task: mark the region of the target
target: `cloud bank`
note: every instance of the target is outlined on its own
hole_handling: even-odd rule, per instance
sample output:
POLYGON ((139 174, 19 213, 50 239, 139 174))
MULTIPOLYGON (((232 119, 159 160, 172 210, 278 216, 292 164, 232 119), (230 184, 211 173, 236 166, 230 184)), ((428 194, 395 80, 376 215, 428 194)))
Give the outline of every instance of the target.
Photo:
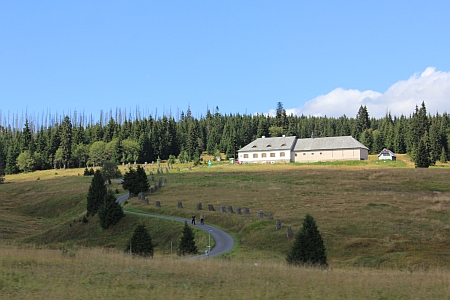
MULTIPOLYGON (((349 117, 355 117, 361 105, 366 105, 369 112, 369 117, 382 118, 389 110, 393 116, 399 116, 403 114, 408 117, 414 110, 416 105, 420 105, 424 100, 428 111, 431 115, 437 112, 441 114, 445 112, 450 113, 450 72, 442 72, 438 71, 433 67, 428 67, 421 74, 417 73, 412 76, 407 80, 400 81, 394 84, 384 93, 369 90, 365 91, 353 90, 346 90, 341 88, 337 88, 325 95, 321 95, 305 103, 302 107, 298 108, 286 109, 287 114, 314 116, 324 116, 339 117, 345 115, 349 117)), ((269 114, 275 113, 272 110, 269 114)))

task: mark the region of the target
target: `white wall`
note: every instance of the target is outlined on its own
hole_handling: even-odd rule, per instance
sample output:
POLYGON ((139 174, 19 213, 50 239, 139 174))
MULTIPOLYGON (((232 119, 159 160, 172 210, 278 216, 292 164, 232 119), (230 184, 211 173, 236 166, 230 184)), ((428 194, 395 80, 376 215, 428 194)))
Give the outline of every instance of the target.
POLYGON ((271 163, 272 161, 277 162, 290 162, 291 160, 291 151, 289 150, 274 150, 270 151, 265 151, 239 152, 239 154, 238 158, 240 162, 245 163, 271 163), (275 153, 275 157, 271 157, 270 155, 271 153, 275 153), (285 155, 284 157, 280 156, 280 153, 284 153, 285 155), (257 154, 258 157, 256 158, 253 157, 253 154, 257 154), (243 157, 246 153, 248 156, 248 158, 243 157), (265 155, 266 153, 266 157, 262 157, 263 152, 265 155))

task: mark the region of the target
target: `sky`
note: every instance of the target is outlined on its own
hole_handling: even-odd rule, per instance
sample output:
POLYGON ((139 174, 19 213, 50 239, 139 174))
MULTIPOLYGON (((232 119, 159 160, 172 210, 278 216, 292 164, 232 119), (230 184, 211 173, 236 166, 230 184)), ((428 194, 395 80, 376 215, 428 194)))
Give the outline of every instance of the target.
POLYGON ((4 122, 14 115, 37 116, 47 114, 71 115, 75 113, 99 117, 101 110, 105 113, 120 111, 134 115, 137 110, 144 116, 178 115, 189 108, 195 117, 203 117, 209 108, 212 112, 218 107, 221 114, 273 114, 279 101, 288 112, 297 115, 339 117, 343 115, 355 117, 361 105, 366 105, 370 117, 382 118, 386 113, 409 116, 424 100, 429 114, 450 112, 450 1, 351 1, 263 1, 200 1, 144 0, 124 1, 66 0, 16 1, 0 0, 0 115, 4 122))

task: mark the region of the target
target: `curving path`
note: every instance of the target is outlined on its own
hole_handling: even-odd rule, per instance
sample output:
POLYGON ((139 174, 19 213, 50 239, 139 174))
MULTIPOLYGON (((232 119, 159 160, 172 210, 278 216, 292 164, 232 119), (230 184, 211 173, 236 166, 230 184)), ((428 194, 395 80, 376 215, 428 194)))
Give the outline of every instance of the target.
MULTIPOLYGON (((207 224, 201 225, 197 223, 196 225, 192 225, 210 234, 215 243, 214 247, 209 251, 209 256, 214 256, 218 255, 223 254, 231 250, 234 246, 234 240, 231 235, 220 229, 216 227, 207 224)), ((141 213, 124 210, 124 212, 131 214, 141 215, 151 217, 164 219, 176 221, 184 223, 186 220, 190 224, 191 220, 186 219, 177 217, 159 215, 147 213, 141 213)), ((124 202, 128 198, 128 194, 124 194, 126 195, 119 196, 116 201, 120 204, 124 202)), ((207 257, 207 255, 203 254, 190 258, 203 258, 207 257)))

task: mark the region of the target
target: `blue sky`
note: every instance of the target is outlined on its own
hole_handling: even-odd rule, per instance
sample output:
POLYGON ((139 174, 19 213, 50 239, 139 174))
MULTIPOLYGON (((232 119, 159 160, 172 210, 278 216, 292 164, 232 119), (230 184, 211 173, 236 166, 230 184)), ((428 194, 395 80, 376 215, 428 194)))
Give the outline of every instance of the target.
POLYGON ((41 115, 47 112, 72 115, 74 111, 96 117, 102 109, 105 113, 118 109, 133 113, 138 109, 144 114, 176 114, 189 108, 196 117, 204 115, 208 106, 212 111, 217 105, 222 114, 272 113, 279 101, 289 113, 322 116, 355 116, 360 105, 367 105, 370 116, 381 117, 388 111, 395 115, 409 115, 424 100, 430 113, 450 111, 450 1, 117 1, 14 1, 0 0, 0 114, 4 120, 13 114, 41 115))

